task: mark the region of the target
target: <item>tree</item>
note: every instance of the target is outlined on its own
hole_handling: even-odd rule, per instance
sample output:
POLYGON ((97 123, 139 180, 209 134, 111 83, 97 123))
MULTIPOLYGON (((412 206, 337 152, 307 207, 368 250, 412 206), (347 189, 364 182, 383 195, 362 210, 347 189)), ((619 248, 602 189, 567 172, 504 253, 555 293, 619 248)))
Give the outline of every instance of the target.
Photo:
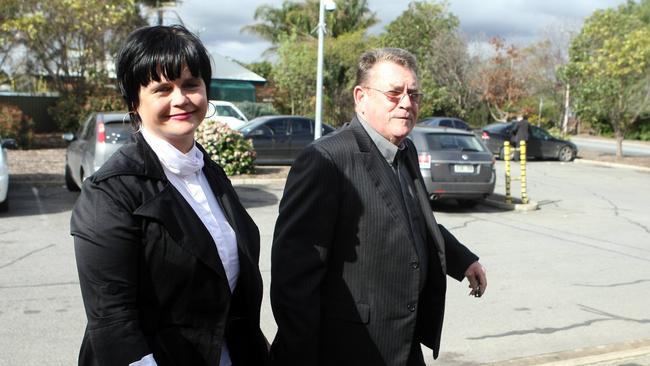
POLYGON ((591 121, 607 120, 615 133, 617 144, 617 157, 622 157, 622 144, 625 134, 643 112, 648 111, 650 99, 650 26, 644 19, 645 12, 639 11, 647 8, 648 1, 638 4, 630 2, 615 9, 610 9, 594 12, 586 21, 580 33, 572 43, 570 51, 570 62, 563 71, 564 76, 574 88, 575 103, 574 108, 580 118, 591 121))
POLYGON ((127 33, 143 23, 133 0, 51 0, 46 2, 35 0, 3 0, 5 7, 9 4, 14 7, 14 12, 1 23, 0 30, 14 34, 12 45, 24 47, 28 58, 34 62, 35 72, 46 76, 55 90, 61 91, 85 89, 89 86, 105 82, 108 74, 110 56, 115 54, 119 46, 127 33))
POLYGON ((396 47, 406 49, 415 55, 418 59, 420 87, 425 96, 421 105, 420 114, 424 116, 440 114, 464 116, 473 101, 471 88, 467 81, 472 67, 465 42, 458 32, 459 21, 456 16, 448 12, 446 4, 429 1, 412 1, 406 10, 386 27, 385 31, 380 37, 380 44, 385 47, 396 47))
MULTIPOLYGON (((263 5, 257 8, 254 15, 255 20, 260 20, 260 22, 243 27, 242 31, 257 35, 273 44, 270 51, 274 51, 281 42, 289 36, 296 35, 298 40, 311 39, 315 38, 314 31, 318 24, 320 0, 306 0, 302 2, 296 2, 289 0, 285 0, 279 8, 268 5, 263 5)), ((336 10, 327 13, 328 37, 334 38, 347 33, 365 30, 377 23, 378 19, 375 14, 368 9, 367 0, 336 0, 336 10)))
POLYGON ((494 120, 504 122, 511 118, 513 114, 520 111, 519 102, 529 95, 526 88, 527 83, 519 68, 522 58, 519 49, 512 45, 507 47, 503 39, 497 38, 492 38, 489 43, 494 47, 494 56, 489 59, 482 67, 476 80, 482 93, 481 98, 488 106, 491 115, 494 120))

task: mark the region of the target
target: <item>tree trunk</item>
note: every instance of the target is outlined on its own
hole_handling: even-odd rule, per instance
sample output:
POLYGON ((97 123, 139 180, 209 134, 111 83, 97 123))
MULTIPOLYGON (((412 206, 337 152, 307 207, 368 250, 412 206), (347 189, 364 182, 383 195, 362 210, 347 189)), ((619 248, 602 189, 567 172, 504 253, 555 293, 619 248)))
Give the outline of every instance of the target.
POLYGON ((617 129, 615 132, 616 140, 616 157, 618 158, 622 158, 623 156, 622 146, 624 137, 624 133, 621 129, 617 129))

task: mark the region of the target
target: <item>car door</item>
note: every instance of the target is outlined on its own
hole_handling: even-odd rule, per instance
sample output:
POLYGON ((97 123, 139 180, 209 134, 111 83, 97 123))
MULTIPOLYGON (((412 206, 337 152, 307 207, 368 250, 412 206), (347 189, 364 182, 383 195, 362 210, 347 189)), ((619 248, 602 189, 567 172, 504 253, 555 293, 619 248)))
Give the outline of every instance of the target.
POLYGON ((273 145, 273 130, 264 124, 261 124, 250 131, 246 136, 247 138, 252 140, 253 146, 256 153, 256 161, 260 163, 264 163, 272 159, 274 154, 273 145))
POLYGON ((542 158, 546 155, 543 151, 548 148, 548 139, 549 135, 542 129, 536 126, 529 125, 529 138, 527 142, 527 150, 528 148, 527 156, 538 158, 542 158))
POLYGON ((271 159, 276 160, 288 160, 291 156, 290 145, 291 141, 290 136, 290 124, 289 119, 284 117, 271 120, 266 123, 266 125, 272 132, 272 147, 268 154, 271 159))
POLYGON ((313 141, 314 137, 314 121, 309 119, 302 118, 291 119, 291 160, 294 160, 298 155, 307 145, 313 141))

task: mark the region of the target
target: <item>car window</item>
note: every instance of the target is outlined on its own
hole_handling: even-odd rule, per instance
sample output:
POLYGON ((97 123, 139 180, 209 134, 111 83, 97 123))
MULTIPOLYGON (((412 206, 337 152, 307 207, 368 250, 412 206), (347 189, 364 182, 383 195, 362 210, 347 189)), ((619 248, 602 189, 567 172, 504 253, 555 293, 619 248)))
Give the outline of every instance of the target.
POLYGON ((549 133, 542 129, 538 127, 534 126, 528 126, 530 127, 530 131, 533 137, 533 138, 540 139, 547 139, 551 137, 549 133))
POLYGON ((454 124, 455 128, 460 129, 470 130, 470 128, 468 124, 463 121, 459 120, 454 120, 454 124))
POLYGON ((91 135, 95 128, 95 114, 92 114, 89 116, 83 121, 76 134, 79 139, 88 139, 91 135))
POLYGON ((432 134, 434 133, 426 135, 427 144, 430 150, 449 150, 472 151, 476 151, 481 152, 486 151, 484 147, 474 135, 465 135, 443 134, 432 134))
POLYGON ((283 118, 281 119, 277 119, 270 121, 265 125, 272 130, 274 135, 286 135, 288 131, 288 120, 287 120, 283 118))
POLYGON ((453 127, 453 123, 452 120, 445 119, 440 121, 439 125, 443 127, 453 127))
POLYGON ((236 110, 230 106, 225 106, 217 105, 216 108, 216 114, 220 116, 234 117, 243 121, 244 120, 240 114, 236 112, 236 110))
POLYGON ((506 133, 508 128, 510 125, 506 123, 500 123, 496 124, 486 125, 483 129, 489 132, 494 133, 506 133))
POLYGON ((312 128, 313 124, 311 120, 303 119, 294 119, 292 122, 292 132, 291 132, 293 136, 308 136, 312 135, 312 128))
POLYGON ((131 125, 127 122, 117 121, 112 122, 105 122, 105 143, 119 143, 126 142, 130 137, 132 132, 131 125))

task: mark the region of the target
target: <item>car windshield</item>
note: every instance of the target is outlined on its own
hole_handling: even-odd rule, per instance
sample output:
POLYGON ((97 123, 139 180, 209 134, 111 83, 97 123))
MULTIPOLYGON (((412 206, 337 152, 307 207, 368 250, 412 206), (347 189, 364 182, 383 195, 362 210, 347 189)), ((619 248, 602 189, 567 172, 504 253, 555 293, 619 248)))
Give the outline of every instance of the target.
POLYGON ((244 121, 243 117, 238 113, 237 113, 235 109, 229 106, 225 106, 217 105, 216 107, 217 115, 222 116, 233 117, 241 120, 244 121))
POLYGON ((477 139, 474 135, 448 134, 442 134, 430 133, 426 135, 427 144, 430 150, 455 150, 464 151, 483 152, 487 150, 484 147, 477 139))
POLYGON ((121 121, 117 122, 113 122, 107 121, 105 124, 105 142, 110 144, 111 143, 120 143, 128 141, 131 135, 132 130, 130 123, 124 123, 121 121))

